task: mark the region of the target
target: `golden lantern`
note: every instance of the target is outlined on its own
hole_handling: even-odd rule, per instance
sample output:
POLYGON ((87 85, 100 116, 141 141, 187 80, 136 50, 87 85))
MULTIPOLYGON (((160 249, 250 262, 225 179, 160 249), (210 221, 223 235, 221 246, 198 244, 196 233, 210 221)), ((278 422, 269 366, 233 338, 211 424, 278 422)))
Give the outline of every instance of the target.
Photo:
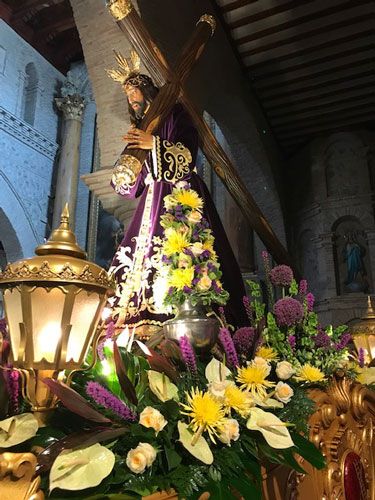
POLYGON ((350 325, 350 329, 349 330, 352 336, 357 352, 362 348, 365 356, 366 364, 371 364, 375 358, 375 313, 373 309, 370 296, 368 296, 368 302, 366 314, 361 319, 353 321, 350 325))
POLYGON ((69 227, 69 215, 67 205, 63 212, 59 228, 53 231, 48 242, 35 248, 36 257, 9 264, 0 275, 0 287, 3 291, 4 307, 10 335, 12 365, 21 372, 23 383, 23 394, 30 403, 33 411, 41 424, 47 419, 49 410, 55 406, 56 400, 42 381, 45 377, 64 379, 63 370, 79 370, 83 363, 97 327, 103 307, 112 288, 112 283, 106 271, 97 265, 86 260, 86 254, 77 244, 75 236, 69 227))

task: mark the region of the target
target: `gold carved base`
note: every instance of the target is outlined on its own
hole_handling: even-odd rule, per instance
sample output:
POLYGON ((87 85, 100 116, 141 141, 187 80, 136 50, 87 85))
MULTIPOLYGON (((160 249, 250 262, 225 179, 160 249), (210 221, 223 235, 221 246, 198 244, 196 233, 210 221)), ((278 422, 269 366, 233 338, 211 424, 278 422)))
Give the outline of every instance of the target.
POLYGON ((40 477, 34 478, 37 461, 35 455, 28 453, 13 453, 5 452, 0 454, 0 500, 44 500, 44 494, 40 489, 40 477))

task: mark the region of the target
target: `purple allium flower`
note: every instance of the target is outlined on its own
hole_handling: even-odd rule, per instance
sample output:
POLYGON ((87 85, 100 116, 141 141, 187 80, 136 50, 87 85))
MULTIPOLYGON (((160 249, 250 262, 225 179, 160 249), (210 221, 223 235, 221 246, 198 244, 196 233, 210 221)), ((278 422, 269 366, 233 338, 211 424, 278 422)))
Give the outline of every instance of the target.
POLYGON ((302 279, 299 284, 299 295, 304 297, 305 296, 307 292, 308 286, 307 280, 303 279, 302 279))
POLYGON ((286 287, 291 285, 293 278, 293 271, 289 266, 285 265, 279 265, 271 269, 269 276, 271 283, 276 286, 282 286, 286 287))
POLYGON ((307 308, 308 312, 312 312, 313 311, 313 307, 314 305, 315 299, 314 295, 310 292, 306 295, 306 300, 307 308))
POLYGON ((251 302, 249 298, 250 297, 244 296, 242 300, 248 318, 250 322, 252 321, 253 317, 253 312, 251 302))
POLYGON ((331 340, 329 336, 324 330, 320 329, 319 329, 317 334, 314 339, 315 346, 318 348, 323 348, 328 349, 331 345, 331 340))
POLYGON ((228 329, 226 328, 220 328, 219 338, 221 343, 223 346, 226 355, 226 359, 228 366, 235 367, 239 366, 239 363, 237 354, 233 340, 228 329))
POLYGON ((341 350, 345 348, 350 341, 351 339, 351 335, 348 331, 341 336, 341 337, 339 342, 335 344, 336 351, 337 350, 341 350))
POLYGON ((90 381, 86 385, 86 391, 87 395, 91 397, 97 404, 103 406, 103 407, 112 411, 125 420, 134 422, 137 418, 136 414, 122 401, 109 391, 97 382, 90 381))
POLYGON ((253 348, 255 333, 255 329, 252 327, 243 327, 238 329, 237 329, 233 336, 233 340, 235 348, 240 355, 248 356, 253 348))
POLYGON ((185 335, 179 338, 179 344, 183 360, 187 368, 194 376, 197 372, 197 368, 196 359, 195 355, 194 350, 187 336, 185 335))
POLYGON ((358 363, 361 368, 363 368, 365 364, 365 350, 363 348, 359 348, 358 355, 358 363))
POLYGON ((97 350, 98 356, 101 361, 104 359, 104 353, 103 351, 106 340, 111 339, 112 339, 115 333, 115 323, 111 320, 106 326, 106 333, 103 339, 98 345, 97 350))
POLYGON ((288 339, 288 342, 292 350, 294 350, 296 345, 296 339, 295 335, 289 335, 287 341, 288 339))
POLYGON ((274 311, 276 318, 276 320, 279 326, 292 326, 296 324, 301 321, 304 315, 303 307, 299 301, 291 297, 285 297, 277 301, 274 306, 274 311))

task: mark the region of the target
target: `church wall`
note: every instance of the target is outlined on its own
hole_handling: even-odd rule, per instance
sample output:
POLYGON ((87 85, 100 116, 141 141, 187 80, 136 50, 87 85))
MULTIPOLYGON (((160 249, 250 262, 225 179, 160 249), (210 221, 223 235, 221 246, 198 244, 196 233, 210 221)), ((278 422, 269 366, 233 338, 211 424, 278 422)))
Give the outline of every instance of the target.
MULTIPOLYGON (((46 234, 47 210, 54 160, 58 147, 56 140, 58 125, 58 118, 53 106, 53 97, 63 76, 4 22, 0 20, 0 43, 2 59, 0 57, 0 154, 0 207, 3 212, 3 217, 15 229, 22 254, 16 258, 31 256, 36 245, 41 243, 46 234), (33 83, 28 89, 28 99, 34 99, 33 106, 25 114, 25 87, 27 87, 27 74, 33 83)), ((8 260, 14 260, 15 254, 12 250, 15 246, 8 243, 13 240, 9 234, 9 242, 2 238, 8 260)))
POLYGON ((288 170, 288 237, 291 250, 304 277, 309 281, 311 289, 318 299, 318 308, 323 322, 345 323, 361 315, 367 304, 367 294, 374 294, 375 264, 375 222, 373 206, 374 198, 374 144, 375 134, 364 130, 348 132, 338 132, 316 139, 296 153, 289 161, 288 170))

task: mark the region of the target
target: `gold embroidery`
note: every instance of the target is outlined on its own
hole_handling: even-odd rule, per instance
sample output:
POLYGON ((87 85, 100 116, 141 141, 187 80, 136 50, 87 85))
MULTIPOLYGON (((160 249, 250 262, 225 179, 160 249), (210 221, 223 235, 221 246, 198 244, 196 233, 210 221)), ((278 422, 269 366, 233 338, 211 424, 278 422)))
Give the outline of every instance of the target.
MULTIPOLYGON (((133 238, 136 244, 132 254, 130 246, 119 248, 115 256, 119 264, 110 268, 109 272, 113 275, 117 275, 117 282, 115 297, 109 300, 113 305, 112 313, 116 321, 117 325, 132 324, 132 319, 138 316, 141 312, 146 310, 153 314, 166 314, 166 311, 156 303, 151 289, 152 285, 151 277, 155 269, 155 262, 160 261, 161 243, 160 237, 152 237, 151 230, 151 217, 154 187, 154 183, 150 183, 146 199, 139 234, 133 238)), ((153 320, 144 320, 150 322, 153 320)))
POLYGON ((155 135, 156 160, 157 162, 157 181, 161 181, 162 179, 162 171, 161 152, 160 137, 155 135))
POLYGON ((116 193, 121 194, 128 194, 130 190, 134 187, 142 166, 138 159, 133 156, 129 155, 121 155, 114 169, 112 176, 112 182, 114 186, 116 193))
POLYGON ((164 139, 163 144, 165 151, 163 156, 168 165, 168 169, 164 173, 164 180, 170 182, 174 183, 182 178, 190 172, 189 165, 192 160, 192 156, 190 150, 184 146, 181 142, 175 144, 168 141, 164 139))
POLYGON ((131 1, 129 0, 107 0, 107 6, 109 9, 113 17, 118 21, 122 20, 123 19, 128 16, 131 11, 133 10, 133 6, 131 1))
POLYGON ((214 33, 216 28, 216 23, 215 18, 211 15, 207 14, 203 14, 205 15, 202 15, 197 24, 202 23, 200 22, 205 22, 209 24, 211 28, 211 35, 212 37, 214 33))

